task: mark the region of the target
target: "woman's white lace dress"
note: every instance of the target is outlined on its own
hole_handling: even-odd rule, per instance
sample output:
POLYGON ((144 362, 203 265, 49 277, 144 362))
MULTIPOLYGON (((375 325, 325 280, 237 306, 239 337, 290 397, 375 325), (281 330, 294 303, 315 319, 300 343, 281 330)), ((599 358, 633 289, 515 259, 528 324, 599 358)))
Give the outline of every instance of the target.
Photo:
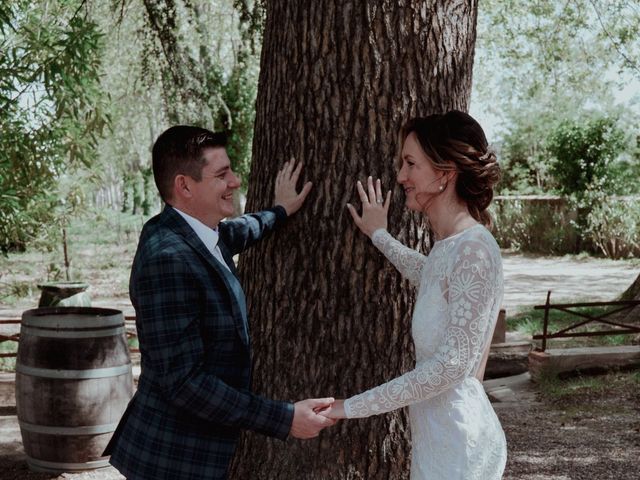
POLYGON ((345 409, 348 418, 367 417, 409 406, 412 442, 411 480, 492 480, 501 478, 506 462, 506 442, 500 423, 480 383, 475 376, 482 363, 484 351, 489 344, 502 300, 503 290, 502 264, 499 248, 489 231, 481 225, 477 225, 435 243, 429 255, 425 256, 401 244, 385 230, 379 229, 372 236, 373 243, 419 291, 412 321, 412 331, 416 355, 415 369, 389 382, 346 400, 345 409))

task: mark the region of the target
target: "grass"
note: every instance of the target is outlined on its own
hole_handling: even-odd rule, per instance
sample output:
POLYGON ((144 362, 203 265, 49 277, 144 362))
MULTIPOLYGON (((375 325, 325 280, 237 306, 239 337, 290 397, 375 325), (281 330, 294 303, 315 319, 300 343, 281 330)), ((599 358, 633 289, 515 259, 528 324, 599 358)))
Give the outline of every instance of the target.
POLYGON ((4 303, 10 303, 15 302, 19 299, 33 295, 33 290, 35 287, 32 282, 21 280, 15 280, 7 282, 0 282, 0 301, 4 303))
POLYGON ((606 389, 606 384, 604 376, 580 376, 573 378, 563 379, 554 372, 547 371, 542 374, 538 380, 539 391, 548 399, 560 400, 578 393, 600 393, 606 389))
MULTIPOLYGON (((13 372, 15 370, 16 358, 14 357, 7 358, 0 358, 0 372, 7 371, 13 372)), ((16 353, 18 346, 17 342, 11 341, 0 341, 0 353, 16 353)))
POLYGON ((601 396, 613 390, 636 392, 640 389, 640 369, 624 371, 614 371, 601 375, 580 375, 564 378, 554 372, 548 371, 542 373, 537 381, 538 389, 544 399, 554 402, 564 403, 601 396))
MULTIPOLYGON (((544 320, 544 309, 537 310, 530 307, 507 319, 507 329, 528 336, 542 333, 544 320)), ((635 334, 620 334, 616 335, 585 337, 579 337, 547 340, 547 345, 561 342, 564 347, 592 346, 627 345, 632 343, 635 334)), ((557 310, 549 310, 548 332, 553 333, 585 320, 581 317, 557 310)), ((601 315, 613 307, 579 307, 571 310, 593 316, 601 315)), ((604 329, 610 330, 610 327, 600 323, 591 323, 577 329, 575 331, 596 331, 604 329)))
MULTIPOLYGON (((90 284, 89 294, 94 298, 126 298, 128 294, 128 277, 139 234, 143 224, 146 219, 139 215, 124 214, 116 211, 96 209, 72 220, 67 230, 67 243, 70 262, 70 280, 75 281, 82 281, 90 284)), ((0 258, 0 306, 17 309, 32 307, 37 304, 40 292, 36 285, 49 281, 66 280, 62 240, 57 243, 35 245, 23 253, 10 253, 0 258)))

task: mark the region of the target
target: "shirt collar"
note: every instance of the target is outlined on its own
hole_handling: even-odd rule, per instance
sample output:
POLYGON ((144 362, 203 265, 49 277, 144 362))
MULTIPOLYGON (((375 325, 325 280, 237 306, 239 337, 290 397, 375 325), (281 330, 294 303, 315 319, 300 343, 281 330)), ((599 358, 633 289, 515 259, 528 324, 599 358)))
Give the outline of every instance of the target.
POLYGON ((189 215, 174 207, 173 207, 175 211, 181 215, 189 225, 211 253, 215 255, 214 250, 217 245, 219 238, 218 229, 209 227, 197 219, 189 215))

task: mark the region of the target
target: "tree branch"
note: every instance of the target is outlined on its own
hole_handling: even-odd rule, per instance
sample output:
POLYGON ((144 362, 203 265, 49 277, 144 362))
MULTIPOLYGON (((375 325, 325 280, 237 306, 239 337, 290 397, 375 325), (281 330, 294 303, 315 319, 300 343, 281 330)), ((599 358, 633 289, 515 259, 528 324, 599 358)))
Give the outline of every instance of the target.
POLYGON ((611 41, 614 47, 618 52, 620 56, 624 59, 628 66, 640 74, 640 69, 636 63, 627 56, 620 46, 618 41, 614 37, 608 30, 605 25, 601 15, 596 5, 595 0, 589 0, 589 2, 592 6, 595 12, 599 22, 602 30, 611 41))

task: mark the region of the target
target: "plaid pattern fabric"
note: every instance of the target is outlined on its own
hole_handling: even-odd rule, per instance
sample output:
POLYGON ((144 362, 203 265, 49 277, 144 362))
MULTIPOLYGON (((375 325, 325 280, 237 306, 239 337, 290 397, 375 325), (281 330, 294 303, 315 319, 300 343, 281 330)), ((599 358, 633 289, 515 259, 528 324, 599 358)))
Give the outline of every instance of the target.
POLYGON ((283 221, 287 213, 280 207, 224 222, 219 225, 220 247, 231 272, 215 259, 182 217, 168 205, 162 213, 149 221, 143 229, 131 273, 130 294, 136 313, 136 323, 141 353, 142 369, 137 391, 130 403, 105 453, 111 455, 111 463, 129 479, 224 479, 241 429, 247 429, 282 439, 287 437, 293 418, 293 405, 260 397, 250 391, 251 361, 244 294, 236 276, 231 256, 244 250, 283 221))

